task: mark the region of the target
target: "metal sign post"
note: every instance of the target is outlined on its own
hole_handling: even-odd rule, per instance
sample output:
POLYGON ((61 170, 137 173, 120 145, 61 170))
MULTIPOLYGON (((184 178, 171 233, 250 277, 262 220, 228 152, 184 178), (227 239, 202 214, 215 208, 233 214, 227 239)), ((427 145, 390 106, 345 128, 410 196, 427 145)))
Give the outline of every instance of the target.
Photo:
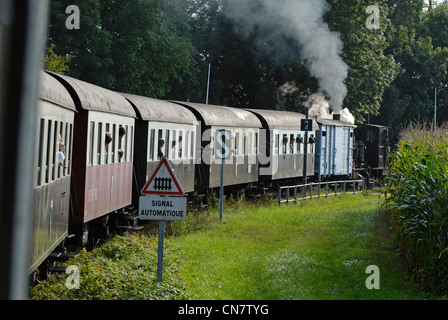
MULTIPOLYGON (((219 218, 221 222, 222 221, 223 207, 223 189, 224 189, 223 185, 224 175, 224 157, 221 157, 221 164, 220 183, 220 214, 219 218)), ((221 138, 223 138, 223 135, 221 135, 221 138)))
POLYGON ((162 282, 163 276, 163 256, 164 238, 165 220, 160 220, 159 223, 158 245, 158 254, 157 275, 157 282, 162 282))
POLYGON ((225 160, 230 154, 230 148, 226 145, 226 141, 230 141, 230 133, 223 129, 218 131, 214 140, 218 143, 215 146, 215 158, 221 160, 221 164, 220 187, 220 211, 219 218, 222 222, 223 208, 223 195, 224 185, 223 187, 224 181, 224 166, 225 160))
MULTIPOLYGON (((307 182, 307 158, 308 136, 308 132, 313 130, 313 120, 308 118, 309 110, 307 107, 306 112, 306 117, 305 119, 301 119, 301 131, 305 131, 304 148, 304 157, 303 164, 304 162, 303 169, 303 183, 306 184, 307 182)), ((304 188, 301 190, 306 191, 302 192, 304 196, 307 191, 304 188)))
POLYGON ((166 159, 164 157, 142 190, 142 195, 139 199, 139 220, 158 220, 159 224, 158 243, 157 282, 162 282, 163 276, 163 257, 164 237, 165 223, 167 220, 176 221, 182 221, 186 220, 186 199, 184 195, 183 189, 174 173, 171 169, 166 159))

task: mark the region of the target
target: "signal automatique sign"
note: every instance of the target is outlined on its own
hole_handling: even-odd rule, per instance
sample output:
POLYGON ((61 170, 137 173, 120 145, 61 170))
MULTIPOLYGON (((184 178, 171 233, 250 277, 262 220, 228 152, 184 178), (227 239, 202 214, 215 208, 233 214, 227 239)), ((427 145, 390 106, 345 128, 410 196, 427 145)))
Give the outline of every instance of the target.
POLYGON ((139 200, 139 219, 144 220, 169 220, 182 221, 186 220, 186 197, 168 197, 146 196, 141 196, 139 200))
POLYGON ((166 158, 163 158, 148 181, 143 188, 139 200, 139 219, 144 220, 158 220, 159 227, 158 246, 157 281, 162 283, 163 265, 163 256, 164 228, 166 220, 186 220, 186 199, 182 188, 170 166, 166 158))
POLYGON ((186 199, 184 196, 184 192, 177 178, 171 168, 166 158, 163 158, 148 181, 142 189, 142 195, 139 199, 139 219, 144 220, 158 220, 162 221, 167 220, 186 220, 186 199))

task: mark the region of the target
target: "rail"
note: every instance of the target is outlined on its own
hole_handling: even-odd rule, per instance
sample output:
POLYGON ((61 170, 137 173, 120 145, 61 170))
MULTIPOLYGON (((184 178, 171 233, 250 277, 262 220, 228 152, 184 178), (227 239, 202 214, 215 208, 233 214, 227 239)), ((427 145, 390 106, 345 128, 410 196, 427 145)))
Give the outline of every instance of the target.
POLYGON ((342 185, 342 191, 343 193, 347 192, 347 185, 352 185, 351 189, 353 193, 362 192, 365 188, 364 180, 360 179, 361 180, 351 180, 333 181, 317 182, 302 184, 287 186, 278 186, 278 202, 279 206, 284 202, 288 203, 303 200, 315 198, 319 198, 323 196, 326 198, 330 195, 338 195, 338 185, 342 185), (286 188, 285 195, 286 199, 282 200, 282 190, 286 188), (325 191, 324 196, 321 193, 322 185, 325 185, 325 191), (290 199, 290 190, 293 189, 293 200, 290 199), (313 194, 313 188, 317 188, 317 194, 313 194), (333 193, 329 193, 329 188, 331 192, 331 185, 333 185, 333 193), (300 193, 297 191, 301 192, 302 196, 300 198, 300 193))

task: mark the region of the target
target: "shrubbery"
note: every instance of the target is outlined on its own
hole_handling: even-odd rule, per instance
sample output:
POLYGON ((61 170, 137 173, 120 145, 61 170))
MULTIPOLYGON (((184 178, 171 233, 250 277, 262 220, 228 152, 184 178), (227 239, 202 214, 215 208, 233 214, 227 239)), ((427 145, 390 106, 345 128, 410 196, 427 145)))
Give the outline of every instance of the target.
POLYGON ((64 264, 78 266, 80 278, 79 289, 68 289, 65 283, 69 275, 64 273, 52 275, 47 281, 30 289, 32 298, 38 300, 46 299, 55 300, 94 299, 109 300, 146 300, 169 299, 192 299, 192 294, 188 294, 180 276, 182 263, 179 253, 165 248, 164 253, 163 283, 157 283, 157 238, 152 238, 142 235, 125 235, 116 237, 99 248, 91 252, 82 251, 80 255, 64 264))
POLYGON ((414 124, 414 129, 409 129, 404 133, 396 151, 391 154, 390 171, 388 177, 387 200, 387 206, 397 232, 397 242, 408 263, 413 279, 435 292, 448 295, 448 140, 445 128, 438 128, 438 133, 434 134, 431 130, 421 125, 416 129, 414 124))

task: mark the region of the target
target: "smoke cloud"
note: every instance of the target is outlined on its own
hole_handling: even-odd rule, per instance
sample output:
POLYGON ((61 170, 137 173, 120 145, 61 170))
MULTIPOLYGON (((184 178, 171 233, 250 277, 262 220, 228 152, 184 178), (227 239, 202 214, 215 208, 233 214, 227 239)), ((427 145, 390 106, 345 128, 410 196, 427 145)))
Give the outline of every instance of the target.
MULTIPOLYGON (((313 118, 315 117, 322 118, 333 119, 333 115, 336 113, 330 111, 330 105, 328 101, 322 93, 318 92, 310 96, 304 104, 309 108, 309 116, 313 118)), ((336 112, 341 115, 341 120, 349 123, 354 124, 355 123, 355 119, 348 109, 349 108, 343 108, 340 112, 336 112)))
POLYGON ((340 56, 342 52, 343 44, 338 34, 330 31, 328 24, 324 22, 323 17, 329 8, 325 0, 261 0, 257 1, 237 0, 230 0, 227 12, 228 16, 235 21, 241 30, 248 35, 254 30, 270 31, 264 34, 263 39, 257 39, 259 47, 269 40, 273 47, 267 48, 269 57, 281 58, 290 57, 292 53, 297 57, 297 52, 290 52, 295 48, 299 48, 300 59, 304 61, 311 75, 317 79, 320 88, 327 96, 332 109, 336 112, 342 111, 343 101, 348 91, 344 82, 348 74, 348 67, 340 56), (291 46, 290 40, 297 42, 297 47, 291 46))

